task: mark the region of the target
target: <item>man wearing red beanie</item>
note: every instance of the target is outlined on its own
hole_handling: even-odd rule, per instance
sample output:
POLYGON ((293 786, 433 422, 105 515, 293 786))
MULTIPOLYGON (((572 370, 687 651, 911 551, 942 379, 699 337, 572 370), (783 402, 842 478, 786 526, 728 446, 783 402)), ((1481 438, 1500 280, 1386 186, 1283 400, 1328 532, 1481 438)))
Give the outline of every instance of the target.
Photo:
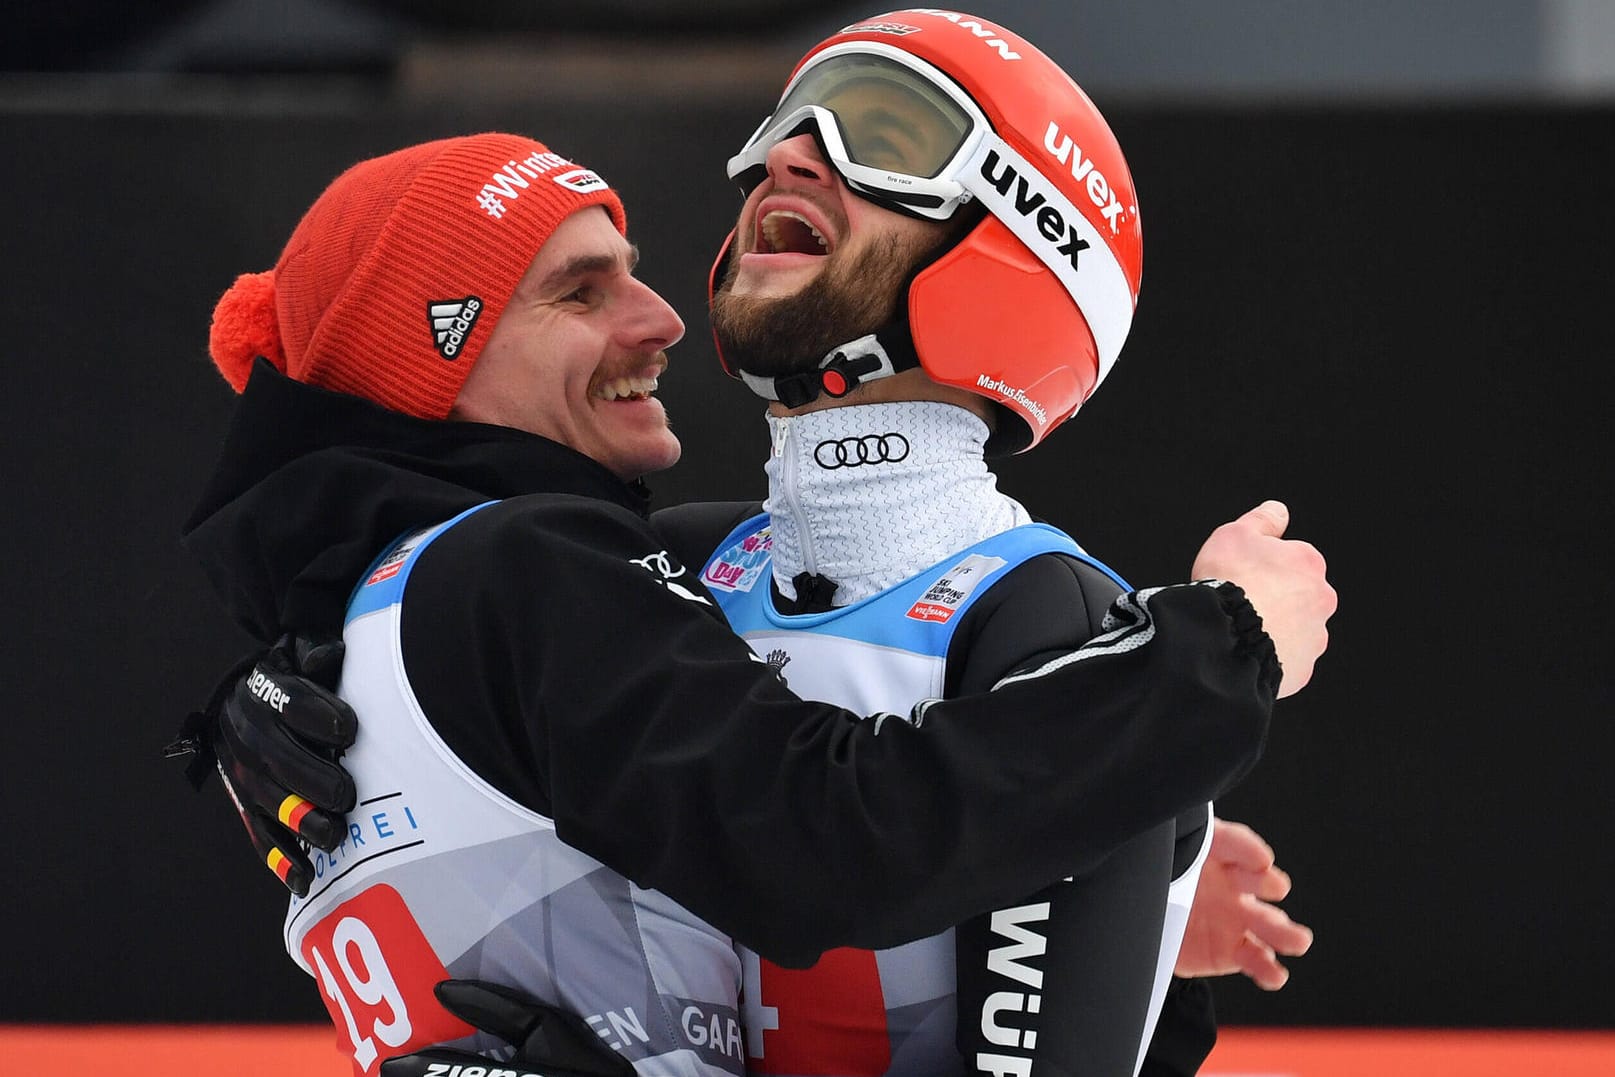
MULTIPOLYGON (((994 694, 919 706, 906 722, 799 700, 725 628, 710 595, 646 523, 636 480, 677 460, 678 447, 651 392, 683 325, 634 277, 619 204, 601 179, 526 139, 479 136, 413 148, 354 167, 304 217, 272 275, 243 278, 220 305, 211 349, 223 372, 245 391, 220 467, 186 534, 240 621, 262 639, 346 623, 341 693, 361 715, 364 730, 345 759, 364 805, 342 844, 301 867, 281 832, 248 820, 262 853, 301 896, 287 915, 287 946, 319 982, 361 1074, 388 1055, 462 1037, 469 1048, 489 1047, 455 1011, 523 1046, 522 1059, 581 1072, 609 1072, 624 1058, 648 1072, 738 1073, 745 1058, 734 994, 742 974, 731 938, 785 966, 808 965, 833 946, 890 947, 941 930, 1094 865, 1145 822, 1169 819, 1222 792, 1255 760, 1279 676, 1271 644, 1239 589, 1224 584, 1172 587, 1117 603, 1115 636, 1044 658, 994 694), (535 1028, 504 1022, 498 999, 431 994, 448 977, 493 980, 559 1008, 535 1028)), ((318 816, 290 795, 274 811, 292 829, 318 816)), ((244 682, 260 699, 278 687, 244 682)))

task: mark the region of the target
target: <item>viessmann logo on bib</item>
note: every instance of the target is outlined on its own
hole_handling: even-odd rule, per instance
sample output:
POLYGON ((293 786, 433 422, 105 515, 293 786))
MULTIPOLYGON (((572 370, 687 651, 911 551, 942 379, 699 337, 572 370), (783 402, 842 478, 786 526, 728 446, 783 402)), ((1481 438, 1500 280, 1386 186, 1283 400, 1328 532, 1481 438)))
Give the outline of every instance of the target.
POLYGON ((910 619, 934 623, 945 623, 957 612, 980 583, 1007 563, 1005 559, 973 553, 954 566, 932 583, 905 615, 910 619))
POLYGON ((376 566, 365 582, 365 586, 371 586, 383 582, 396 576, 413 551, 424 541, 431 529, 425 529, 410 536, 396 547, 376 566))

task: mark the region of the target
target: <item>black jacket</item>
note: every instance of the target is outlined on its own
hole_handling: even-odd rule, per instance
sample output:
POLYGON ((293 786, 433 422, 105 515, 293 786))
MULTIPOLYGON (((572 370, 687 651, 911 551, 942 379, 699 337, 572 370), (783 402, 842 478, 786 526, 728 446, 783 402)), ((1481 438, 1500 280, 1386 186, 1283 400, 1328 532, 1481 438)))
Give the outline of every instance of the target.
POLYGON ((869 722, 836 707, 799 700, 728 631, 710 600, 645 519, 642 493, 566 447, 504 427, 413 420, 351 398, 297 385, 260 363, 241 401, 218 468, 184 534, 237 620, 266 642, 284 631, 336 632, 350 591, 380 550, 400 535, 490 500, 500 501, 437 538, 415 566, 403 629, 404 660, 418 699, 446 743, 496 787, 554 820, 561 838, 640 884, 658 890, 780 964, 808 965, 831 946, 885 947, 934 933, 1095 864, 1130 835, 1226 792, 1259 757, 1279 677, 1271 645, 1237 587, 1181 586, 1157 592, 1142 609, 1135 631, 1150 638, 1142 647, 1102 650, 989 695, 945 701, 926 710, 923 724, 869 722))

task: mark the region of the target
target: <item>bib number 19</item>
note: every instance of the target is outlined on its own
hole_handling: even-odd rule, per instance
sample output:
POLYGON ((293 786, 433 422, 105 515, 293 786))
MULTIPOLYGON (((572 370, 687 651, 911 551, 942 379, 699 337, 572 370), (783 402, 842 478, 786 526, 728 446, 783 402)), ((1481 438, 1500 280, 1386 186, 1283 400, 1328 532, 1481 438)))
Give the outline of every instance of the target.
POLYGON ((470 1034, 474 1030, 441 1008, 431 990, 449 975, 396 890, 377 884, 335 908, 311 928, 302 941, 301 953, 315 974, 344 1049, 353 1056, 355 1073, 361 1077, 376 1072, 378 1060, 470 1034))

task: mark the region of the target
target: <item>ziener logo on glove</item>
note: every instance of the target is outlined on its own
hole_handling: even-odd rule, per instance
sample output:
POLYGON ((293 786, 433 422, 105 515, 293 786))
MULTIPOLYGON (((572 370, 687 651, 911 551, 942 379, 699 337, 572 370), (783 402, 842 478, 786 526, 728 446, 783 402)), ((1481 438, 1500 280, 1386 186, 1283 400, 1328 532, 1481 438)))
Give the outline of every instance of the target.
POLYGON ((249 691, 278 713, 283 713, 290 696, 270 678, 260 671, 255 669, 247 683, 249 691))

